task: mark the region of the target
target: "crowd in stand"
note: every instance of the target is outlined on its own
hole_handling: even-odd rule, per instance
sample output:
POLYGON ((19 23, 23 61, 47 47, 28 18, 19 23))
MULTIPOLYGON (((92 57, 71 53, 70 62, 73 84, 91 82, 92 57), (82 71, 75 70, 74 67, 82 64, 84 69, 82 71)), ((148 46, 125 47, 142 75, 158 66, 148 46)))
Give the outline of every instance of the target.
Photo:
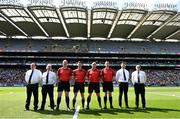
POLYGON ((16 84, 18 85, 19 84, 24 84, 25 80, 24 82, 25 72, 27 70, 23 69, 0 69, 0 84, 7 84, 9 86, 16 84))
POLYGON ((154 70, 156 71, 152 70, 146 70, 147 75, 148 79, 147 81, 147 85, 160 86, 171 86, 178 85, 178 80, 180 80, 180 70, 154 70))
MULTIPOLYGON (((128 64, 134 65, 138 64, 143 65, 152 65, 150 66, 155 65, 175 65, 180 63, 177 61, 170 61, 172 60, 168 61, 164 61, 148 60, 144 60, 142 61, 128 61, 128 64)), ((55 60, 45 59, 47 60, 43 60, 39 61, 38 59, 38 63, 41 64, 45 64, 49 63, 53 64, 56 63, 60 63, 60 62, 59 60, 55 60)), ((20 59, 21 60, 16 60, 15 62, 18 64, 32 63, 32 62, 30 59, 29 62, 26 58, 26 60, 20 59)), ((14 61, 14 59, 0 59, 0 63, 12 63, 13 65, 14 61)), ((112 66, 113 64, 116 65, 121 63, 121 61, 120 61, 115 61, 117 62, 112 62, 112 66)), ((99 64, 104 64, 104 61, 95 61, 99 64)), ((70 64, 73 63, 71 64, 78 62, 76 61, 71 61, 69 62, 70 64)), ((91 61, 86 61, 87 64, 91 64, 91 61)), ((69 58, 68 56, 67 58, 69 58)))
MULTIPOLYGON (((146 72, 147 76, 147 80, 146 85, 151 86, 177 86, 179 84, 180 80, 180 70, 143 70, 146 72)), ((6 85, 10 86, 15 84, 18 85, 24 85, 25 83, 24 79, 25 75, 25 73, 27 69, 0 69, 0 86, 6 85)))

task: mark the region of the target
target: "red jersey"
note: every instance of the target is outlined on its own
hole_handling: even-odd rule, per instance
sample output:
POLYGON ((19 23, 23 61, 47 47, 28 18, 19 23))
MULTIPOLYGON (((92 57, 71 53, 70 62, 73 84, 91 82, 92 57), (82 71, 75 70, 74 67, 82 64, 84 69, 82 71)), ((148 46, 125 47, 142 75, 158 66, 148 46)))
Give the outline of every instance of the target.
POLYGON ((84 69, 80 69, 76 68, 78 69, 73 70, 73 74, 74 76, 75 82, 84 82, 85 81, 86 71, 84 69))
POLYGON ((89 69, 87 73, 87 76, 90 82, 99 82, 100 78, 100 71, 98 69, 94 69, 93 71, 93 69, 89 69))
POLYGON ((104 82, 112 82, 113 78, 114 74, 115 76, 115 71, 111 68, 103 68, 101 72, 102 73, 102 77, 104 82))
POLYGON ((69 81, 72 75, 72 69, 70 68, 64 68, 62 67, 58 69, 57 73, 60 81, 69 81))

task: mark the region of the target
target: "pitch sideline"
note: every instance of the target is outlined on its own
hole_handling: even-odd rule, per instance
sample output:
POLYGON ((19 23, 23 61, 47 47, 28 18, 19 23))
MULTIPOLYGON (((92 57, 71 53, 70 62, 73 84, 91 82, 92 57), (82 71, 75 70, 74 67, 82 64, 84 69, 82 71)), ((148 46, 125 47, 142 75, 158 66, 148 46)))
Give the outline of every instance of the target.
POLYGON ((78 105, 76 110, 73 116, 73 119, 78 119, 78 114, 80 110, 80 105, 78 105))

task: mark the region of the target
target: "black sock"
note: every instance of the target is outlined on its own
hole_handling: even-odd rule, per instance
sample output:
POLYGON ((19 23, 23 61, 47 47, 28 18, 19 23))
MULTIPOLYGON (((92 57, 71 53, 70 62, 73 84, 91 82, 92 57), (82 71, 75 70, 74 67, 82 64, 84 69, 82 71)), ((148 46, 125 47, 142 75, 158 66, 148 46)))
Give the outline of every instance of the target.
POLYGON ((69 108, 69 97, 67 97, 65 98, 66 102, 67 108, 69 108))
POLYGON ((76 99, 74 97, 73 102, 73 108, 75 108, 76 99))
POLYGON ((87 107, 89 107, 89 104, 91 100, 91 98, 92 97, 88 96, 87 101, 87 107))
POLYGON ((84 105, 85 101, 84 98, 81 100, 82 104, 82 105, 84 109, 84 105))
POLYGON ((106 105, 107 103, 107 96, 104 96, 104 106, 107 107, 106 105))
POLYGON ((109 97, 110 106, 112 107, 113 106, 112 101, 112 96, 109 97))
POLYGON ((59 109, 59 106, 61 101, 61 97, 58 97, 57 100, 57 109, 59 109))
POLYGON ((99 95, 97 98, 99 105, 99 107, 103 107, 101 105, 101 97, 99 95))

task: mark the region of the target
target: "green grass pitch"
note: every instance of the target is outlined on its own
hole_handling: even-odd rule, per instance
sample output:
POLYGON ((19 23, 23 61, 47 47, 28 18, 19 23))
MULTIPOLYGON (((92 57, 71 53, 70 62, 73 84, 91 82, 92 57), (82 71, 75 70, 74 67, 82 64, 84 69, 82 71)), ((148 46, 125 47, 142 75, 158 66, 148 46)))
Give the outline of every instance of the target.
MULTIPOLYGON (((180 87, 146 87, 146 95, 147 109, 145 110, 141 109, 141 108, 137 110, 133 107, 135 107, 135 99, 134 90, 133 88, 129 88, 128 96, 130 109, 126 110, 124 107, 122 110, 118 109, 118 88, 114 88, 113 97, 113 104, 115 109, 100 110, 98 106, 98 105, 95 93, 93 93, 92 98, 90 105, 90 110, 82 110, 82 108, 81 107, 78 116, 78 119, 83 119, 87 118, 91 119, 100 118, 98 119, 109 118, 113 118, 111 119, 118 118, 169 118, 180 118, 180 87)), ((60 107, 60 111, 51 111, 49 107, 48 108, 49 102, 48 96, 45 111, 38 111, 36 112, 32 110, 33 108, 33 99, 32 97, 31 102, 30 111, 24 111, 24 105, 25 101, 26 93, 25 94, 26 88, 24 87, 0 87, 0 118, 31 118, 29 119, 36 118, 67 118, 72 119, 74 114, 74 111, 69 111, 71 112, 66 111, 66 106, 65 101, 63 96, 60 107)), ((80 105, 81 106, 81 99, 79 94, 77 98, 76 106, 80 105)), ((39 108, 41 104, 41 86, 39 89, 39 108)), ((70 105, 72 108, 72 101, 73 95, 72 90, 71 88, 70 99, 70 105)), ((55 103, 56 101, 57 95, 56 88, 54 92, 55 96, 55 103)), ((101 96, 102 104, 103 106, 103 95, 104 95, 101 91, 101 96)), ((86 90, 86 99, 87 97, 87 88, 86 90)), ((107 102, 109 108, 109 101, 108 103, 107 102)), ((123 99, 123 103, 124 105, 124 101, 123 99)))

